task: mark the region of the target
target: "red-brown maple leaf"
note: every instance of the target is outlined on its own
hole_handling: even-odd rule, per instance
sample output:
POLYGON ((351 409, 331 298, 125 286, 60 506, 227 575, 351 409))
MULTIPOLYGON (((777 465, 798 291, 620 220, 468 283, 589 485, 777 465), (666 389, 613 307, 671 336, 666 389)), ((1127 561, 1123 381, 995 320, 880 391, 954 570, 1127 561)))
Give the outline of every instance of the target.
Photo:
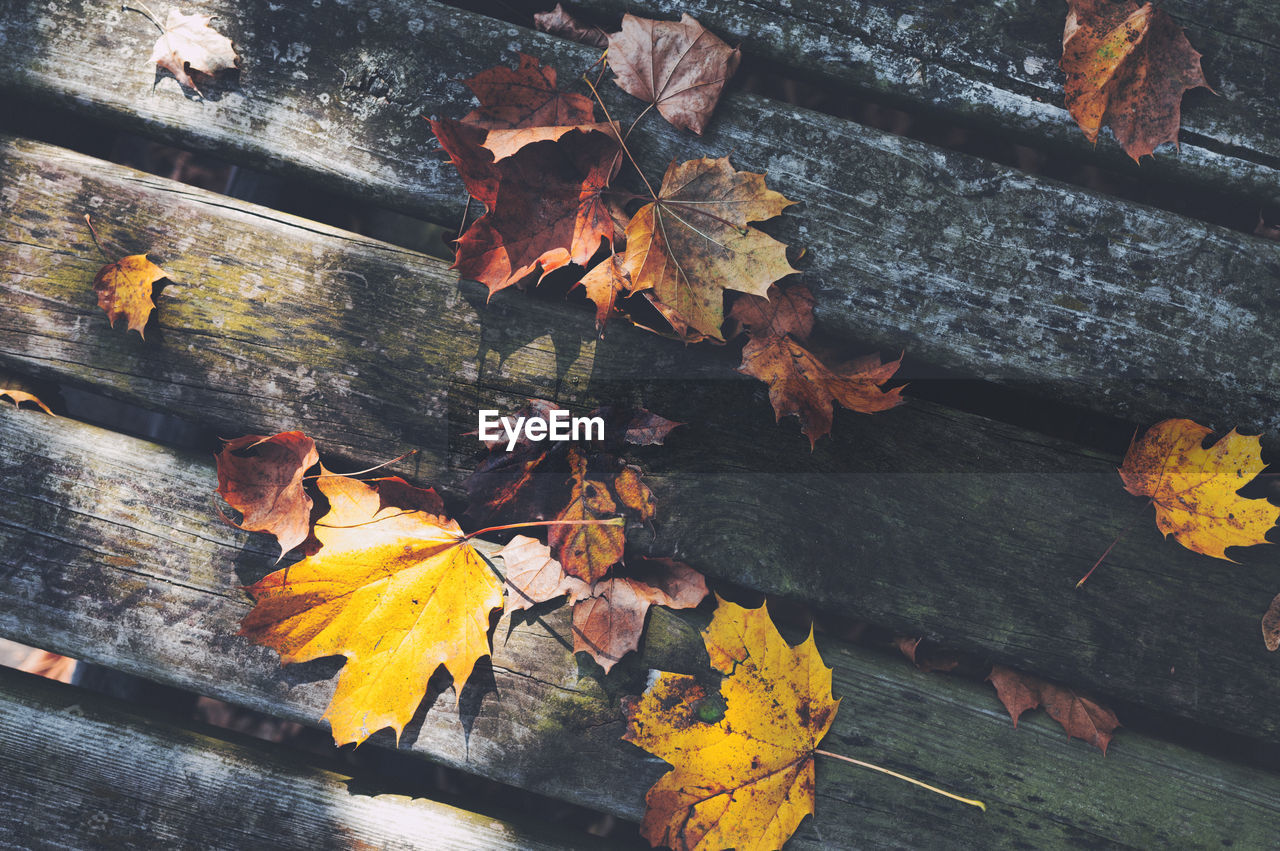
POLYGON ((1113 731, 1121 725, 1113 712, 1095 701, 1071 689, 1001 665, 995 665, 987 678, 995 687, 999 698, 1009 712, 1015 727, 1021 714, 1042 705, 1048 714, 1064 728, 1070 737, 1077 737, 1098 747, 1104 754, 1113 736, 1113 731))
POLYGON ((226 442, 221 452, 216 456, 218 483, 217 493, 233 508, 242 513, 242 521, 231 525, 250 531, 262 531, 275 535, 281 547, 281 556, 308 540, 312 500, 304 490, 303 481, 306 470, 320 462, 315 442, 301 432, 291 431, 270 436, 248 435, 226 442))

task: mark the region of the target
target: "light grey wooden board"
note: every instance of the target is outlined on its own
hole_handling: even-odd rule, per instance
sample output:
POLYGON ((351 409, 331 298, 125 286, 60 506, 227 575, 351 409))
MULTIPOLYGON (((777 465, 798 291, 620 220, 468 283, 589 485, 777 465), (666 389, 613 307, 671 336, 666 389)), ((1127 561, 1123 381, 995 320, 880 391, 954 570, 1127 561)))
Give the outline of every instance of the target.
MULTIPOLYGON (((259 538, 223 525, 210 502, 215 477, 208 462, 68 420, 0 411, 0 635, 317 726, 332 689, 333 666, 319 662, 280 670, 275 654, 235 636, 237 622, 251 607, 241 585, 273 569, 274 556, 259 538)), ((844 700, 825 747, 878 763, 988 802, 987 815, 853 765, 818 763, 818 811, 788 848, 920 847, 945 841, 950 847, 1124 845, 1259 847, 1271 842, 1280 812, 1280 778, 1123 730, 1105 756, 1033 714, 1014 728, 988 685, 916 671, 898 656, 859 650, 821 633, 818 648, 835 672, 834 693, 844 700)), ((638 821, 645 789, 666 769, 663 763, 618 740, 623 730, 618 699, 642 689, 648 667, 699 674, 708 669, 693 614, 687 622, 660 609, 651 618, 643 660, 625 660, 607 678, 595 679, 565 647, 568 626, 562 609, 529 624, 498 623, 494 637, 492 689, 464 689, 469 735, 459 721, 456 696, 447 690, 407 729, 399 747, 466 770, 638 821)), ((364 746, 391 746, 384 733, 364 746)))
POLYGON ((309 763, 285 748, 244 737, 225 738, 221 731, 187 729, 139 707, 0 667, 0 796, 0 846, 11 848, 72 849, 97 848, 130 849, 174 848, 421 849, 528 849, 597 848, 602 844, 537 826, 519 826, 423 798, 361 792, 361 783, 309 763))
POLYGON ((792 422, 777 427, 760 384, 735 374, 729 351, 682 348, 621 324, 597 341, 590 315, 521 297, 486 306, 478 287, 459 284, 441 261, 45 146, 14 142, 3 151, 6 191, 0 237, 0 364, 196 420, 223 437, 299 428, 316 437, 332 468, 361 469, 418 448, 421 452, 393 469, 460 499, 459 483, 475 465, 477 408, 512 410, 534 395, 583 409, 604 402, 640 405, 686 424, 663 446, 639 452, 661 504, 654 552, 676 555, 708 574, 763 591, 798 598, 1115 695, 1272 741, 1280 740, 1280 657, 1262 648, 1257 621, 1280 585, 1275 553, 1268 546, 1238 555, 1248 567, 1210 559, 1161 539, 1142 501, 1125 493, 1114 470, 1119 460, 919 401, 873 417, 845 414, 813 453, 792 422), (103 238, 123 252, 150 250, 176 281, 164 291, 148 339, 108 326, 88 284, 101 262, 79 215, 95 209, 103 238), (1073 584, 1129 524, 1133 525, 1082 594, 1073 584))
MULTIPOLYGON (((1280 277, 1280 245, 1036 178, 983 161, 752 96, 733 95, 703 139, 681 135, 653 116, 631 138, 640 163, 657 179, 670 160, 731 153, 737 167, 769 173, 769 184, 801 203, 769 229, 806 253, 804 280, 817 294, 821 320, 833 330, 963 376, 1018 383, 1078 404, 1141 419, 1188 415, 1224 427, 1280 427, 1280 352, 1271 329, 1280 277)), ((457 222, 463 202, 461 185, 421 115, 461 116, 472 101, 459 80, 528 51, 558 65, 564 80, 572 81, 598 58, 599 52, 430 2, 318 2, 305 15, 265 0, 208 3, 246 57, 238 86, 203 101, 184 95, 171 78, 158 81, 145 61, 156 33, 138 14, 79 2, 63 6, 8 0, 0 42, 25 60, 0 67, 0 87, 46 102, 59 102, 137 130, 443 222, 457 222)), ((605 97, 624 121, 641 106, 608 84, 605 97)))
MULTIPOLYGON (((1280 86, 1280 21, 1268 0, 1237 0, 1210 4, 1179 0, 1160 4, 1184 26, 1192 46, 1204 54, 1203 69, 1217 96, 1202 88, 1183 98, 1181 149, 1168 145, 1136 165, 1105 130, 1096 146, 1088 142, 1064 107, 1064 76, 1058 67, 1067 4, 1031 0, 979 0, 961 5, 945 0, 659 0, 582 0, 571 7, 618 20, 624 12, 670 20, 688 12, 750 57, 786 68, 828 93, 850 91, 988 130, 1009 132, 1025 143, 1101 164, 1141 181, 1163 180, 1223 192, 1240 192, 1256 203, 1280 203, 1280 109, 1274 94, 1280 86)), ((522 0, 520 8, 543 9, 536 0, 522 0)))

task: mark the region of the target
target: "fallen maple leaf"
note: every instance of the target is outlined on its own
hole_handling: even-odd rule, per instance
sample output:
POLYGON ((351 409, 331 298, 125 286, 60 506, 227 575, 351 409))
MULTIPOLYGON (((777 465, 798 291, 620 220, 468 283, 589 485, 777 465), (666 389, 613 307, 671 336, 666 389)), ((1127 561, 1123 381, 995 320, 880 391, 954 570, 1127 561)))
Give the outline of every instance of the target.
MULTIPOLYGON (((443 664, 459 690, 470 676, 476 662, 490 653, 487 634, 491 613, 502 606, 502 584, 452 520, 407 506, 390 504, 379 482, 369 483, 330 474, 317 479, 331 509, 316 525, 315 533, 324 548, 290 568, 274 572, 248 589, 257 603, 241 624, 241 634, 278 651, 284 664, 335 655, 347 656, 326 714, 336 743, 361 742, 383 727, 392 727, 398 737, 422 700, 432 674, 443 664)), ((400 479, 387 479, 398 488, 411 487, 400 479)), ((431 504, 430 497, 418 497, 411 502, 431 504)))
POLYGON ((1208 86, 1200 66, 1200 57, 1170 15, 1148 3, 1141 5, 1133 0, 1068 0, 1069 10, 1064 31, 1061 67, 1066 73, 1066 106, 1089 140, 1095 143, 1101 126, 1109 122, 1122 148, 1136 161, 1166 141, 1178 142, 1181 100, 1186 90, 1208 86))
POLYGON ((170 10, 163 28, 164 32, 155 44, 150 61, 169 72, 183 85, 189 87, 203 96, 193 78, 202 76, 212 78, 224 73, 236 70, 240 61, 230 39, 212 29, 209 24, 215 16, 195 15, 184 15, 175 8, 170 10))
POLYGON ((719 690, 728 708, 716 723, 704 723, 698 711, 709 695, 693 676, 660 671, 642 697, 623 700, 628 726, 623 738, 675 766, 648 791, 642 833, 654 846, 665 845, 675 849, 780 848, 794 832, 802 819, 813 812, 815 795, 814 752, 830 727, 840 703, 831 696, 832 670, 823 664, 811 635, 794 649, 783 640, 763 607, 751 611, 716 597, 718 605, 710 625, 702 634, 713 668, 726 675, 719 690))
MULTIPOLYGON (((622 559, 625 541, 625 530, 621 524, 580 523, 576 525, 558 525, 549 527, 548 541, 567 574, 592 583, 604 577, 612 566, 622 559)), ((571 489, 569 502, 555 519, 562 521, 599 521, 616 512, 616 504, 610 495, 608 485, 601 481, 587 478, 587 460, 576 447, 570 447, 568 456, 571 473, 571 489)))
POLYGON ((610 315, 614 312, 619 296, 630 289, 630 283, 623 266, 623 255, 615 253, 608 259, 592 267, 579 282, 584 288, 586 296, 596 305, 596 325, 598 334, 602 337, 605 326, 610 315))
POLYGON ((771 283, 795 271, 786 258, 786 245, 747 224, 773 218, 793 202, 765 186, 763 174, 736 171, 724 157, 695 159, 668 167, 657 199, 641 208, 633 217, 627 229, 627 248, 623 267, 632 281, 632 291, 653 290, 654 299, 671 309, 701 335, 720 341, 725 288, 765 296, 771 283))
POLYGON ((145 254, 127 256, 102 267, 93 279, 93 288, 97 295, 99 306, 106 312, 111 328, 119 317, 125 317, 129 330, 134 330, 145 338, 144 328, 155 305, 152 296, 155 282, 169 277, 168 273, 150 261, 145 254))
POLYGON ((537 30, 568 39, 580 43, 604 49, 608 44, 608 35, 599 27, 583 24, 558 3, 552 11, 534 14, 535 27, 537 30))
POLYGON ((534 142, 498 162, 479 144, 479 130, 457 122, 432 120, 432 128, 461 175, 469 193, 487 207, 487 213, 471 225, 458 241, 454 267, 463 275, 486 284, 491 294, 517 283, 540 268, 542 276, 571 262, 586 265, 605 240, 613 240, 614 224, 610 208, 602 196, 620 166, 621 150, 613 134, 575 127, 554 141, 534 142))
POLYGON ((1142 438, 1133 440, 1119 472, 1127 490, 1134 495, 1150 497, 1156 508, 1156 524, 1166 537, 1172 535, 1180 544, 1196 552, 1232 561, 1225 552, 1228 547, 1267 543, 1265 536, 1280 517, 1280 510, 1265 499, 1246 499, 1236 493, 1264 469, 1259 438, 1232 431, 1207 449, 1202 446, 1212 430, 1186 419, 1168 419, 1150 428, 1142 438))
POLYGON ((462 82, 476 95, 481 105, 461 119, 463 123, 486 129, 515 129, 535 127, 568 126, 595 122, 594 104, 588 96, 558 90, 556 70, 550 66, 543 66, 538 59, 521 53, 516 70, 498 65, 462 82))
POLYGON ((618 85, 628 93, 655 106, 663 117, 675 126, 701 135, 720 97, 725 83, 734 73, 740 60, 740 50, 730 47, 686 13, 679 23, 650 20, 627 14, 623 18, 621 31, 608 37, 608 63, 615 73, 618 85))
POLYGON ((505 578, 508 590, 504 614, 528 609, 537 604, 567 595, 567 602, 572 603, 588 598, 592 592, 590 584, 567 574, 551 554, 550 548, 531 537, 517 535, 497 554, 503 559, 505 578))
POLYGON ((574 651, 589 653, 607 674, 618 661, 629 652, 638 649, 648 611, 655 604, 677 609, 696 607, 708 594, 704 576, 674 559, 631 559, 625 575, 613 576, 596 583, 591 589, 590 596, 576 603, 573 610, 574 651))
POLYGON ((215 456, 218 480, 217 494, 242 515, 241 523, 228 522, 243 530, 267 532, 275 536, 281 548, 281 557, 307 540, 310 533, 310 517, 313 501, 305 492, 303 482, 306 470, 320 463, 315 441, 297 430, 269 436, 249 435, 225 442, 221 451, 215 456))
POLYGON ((1054 684, 1040 678, 996 664, 987 678, 995 687, 999 698, 1008 711, 1016 728, 1020 716, 1026 711, 1043 705, 1047 713, 1065 729, 1069 737, 1076 737, 1096 746, 1105 754, 1115 729, 1121 725, 1113 712, 1095 701, 1066 687, 1054 684))
POLYGON ((1280 648, 1280 593, 1271 602, 1261 622, 1264 644, 1269 651, 1275 651, 1280 648))

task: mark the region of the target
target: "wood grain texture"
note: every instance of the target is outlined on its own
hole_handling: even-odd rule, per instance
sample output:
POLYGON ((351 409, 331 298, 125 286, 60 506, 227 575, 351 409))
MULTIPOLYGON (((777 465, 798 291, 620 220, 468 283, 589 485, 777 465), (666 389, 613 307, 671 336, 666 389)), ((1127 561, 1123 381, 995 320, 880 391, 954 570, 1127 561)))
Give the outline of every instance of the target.
POLYGON ((359 791, 368 785, 306 762, 286 748, 208 728, 193 730, 147 713, 147 709, 0 667, 0 788, 6 803, 0 810, 0 845, 11 848, 75 849, 94 848, 132 849, 266 847, 284 849, 425 849, 554 851, 563 848, 598 848, 601 844, 545 828, 526 828, 426 799, 359 791))
MULTIPOLYGON (((623 12, 670 19, 688 12, 750 57, 770 62, 830 90, 852 91, 991 131, 1002 131, 1025 143, 1101 164, 1142 181, 1163 180, 1220 191, 1240 192, 1260 204, 1280 202, 1280 105, 1273 94, 1280 85, 1280 22, 1267 0, 1241 0, 1211 4, 1179 0, 1160 4, 1184 26, 1191 42, 1204 56, 1203 65, 1217 96, 1203 89, 1184 98, 1180 151, 1168 145, 1138 166, 1126 155, 1108 132, 1096 146, 1089 144, 1063 105, 1064 76, 1058 67, 1066 5, 1026 0, 978 0, 961 4, 944 0, 634 0, 581 0, 572 7, 616 22, 623 12)), ((516 7, 542 11, 538 0, 523 0, 516 7)))
POLYGON ((1258 643, 1256 619, 1276 592, 1274 556, 1265 546, 1242 554, 1246 567, 1208 559, 1161 539, 1141 502, 1125 493, 1115 472, 1118 460, 920 401, 871 417, 843 413, 814 453, 792 422, 776 426, 761 385, 736 374, 731 352, 682 348, 620 324, 599 342, 589 310, 576 315, 530 298, 505 299, 485 307, 482 288, 457 282, 441 261, 48 147, 12 141, 2 153, 7 184, 0 236, 0 365, 198 420, 221 436, 301 429, 319 439, 323 458, 335 469, 359 469, 420 449, 394 471, 441 488, 459 505, 459 483, 475 465, 477 408, 515 409, 529 396, 551 398, 582 411, 600 403, 639 404, 682 423, 663 446, 637 452, 662 507, 652 552, 679 557, 708 574, 763 591, 803 599, 912 634, 925 633, 996 660, 1269 740, 1280 740, 1280 661, 1258 643), (176 279, 163 293, 147 341, 108 326, 87 285, 101 261, 79 217, 83 209, 94 209, 104 239, 128 251, 151 250, 176 279), (1072 587, 1120 531, 1135 522, 1083 593, 1072 587))
MULTIPOLYGON (((216 479, 209 462, 63 419, 3 411, 0 419, 0 634, 315 726, 332 689, 335 666, 322 660, 281 670, 274 654, 233 635, 249 605, 241 585, 273 569, 274 548, 219 521, 210 502, 216 479)), ((1123 730, 1104 756, 1033 714, 1015 729, 987 685, 917 672, 895 654, 860 651, 824 634, 817 640, 843 703, 825 746, 984 799, 991 809, 985 815, 897 781, 842 764, 818 763, 818 815, 806 823, 789 848, 924 847, 945 838, 949 847, 1121 845, 1176 847, 1259 847, 1270 843, 1280 810, 1280 779, 1123 730)), ((625 659, 607 678, 570 652, 563 608, 529 623, 498 622, 488 687, 464 689, 460 700, 442 687, 406 731, 400 747, 465 770, 636 820, 641 815, 644 790, 666 769, 663 763, 618 740, 623 728, 618 699, 642 688, 648 667, 698 674, 708 670, 697 628, 706 615, 683 619, 661 609, 651 619, 643 660, 625 659)), ((386 733, 371 738, 369 747, 393 746, 386 733)))
MULTIPOLYGON (((671 159, 731 153, 738 168, 768 172, 770 185, 801 203, 768 229, 805 252, 804 279, 817 296, 821 320, 832 330, 962 376, 1028 384, 1038 392, 1142 420, 1189 415, 1219 427, 1280 427, 1280 352, 1269 322, 1279 309, 1280 245, 1169 214, 1073 189, 994 164, 741 93, 728 97, 703 139, 681 135, 655 118, 632 137, 639 160, 656 177, 671 159)), ((430 2, 339 3, 321 0, 300 19, 292 8, 264 1, 209 3, 246 58, 239 82, 201 101, 184 95, 140 61, 155 36, 138 14, 76 3, 53 6, 24 0, 8 0, 0 41, 23 60, 0 67, 0 86, 27 96, 66 104, 124 126, 446 223, 456 223, 464 194, 421 115, 461 116, 471 99, 458 81, 525 50, 559 66, 563 80, 573 80, 597 59, 599 52, 430 2)), ((639 110, 639 102, 605 86, 614 117, 625 120, 639 110)))

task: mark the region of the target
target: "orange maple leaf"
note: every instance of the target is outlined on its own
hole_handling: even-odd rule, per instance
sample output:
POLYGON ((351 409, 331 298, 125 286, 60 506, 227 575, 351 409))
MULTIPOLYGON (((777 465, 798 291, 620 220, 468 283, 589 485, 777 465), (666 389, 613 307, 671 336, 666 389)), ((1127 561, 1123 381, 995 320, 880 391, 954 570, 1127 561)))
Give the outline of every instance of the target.
POLYGON ((324 475, 317 480, 331 510, 316 524, 315 533, 323 549, 289 568, 272 573, 248 589, 257 603, 241 624, 240 633, 278 651, 284 664, 335 655, 347 656, 326 714, 336 743, 361 742, 383 727, 391 727, 398 737, 422 700, 432 674, 443 664, 458 690, 468 680, 476 662, 490 653, 488 637, 489 616, 502 605, 502 584, 452 520, 420 510, 418 506, 435 504, 427 495, 408 497, 411 486, 397 478, 368 483, 342 476, 324 475))
POLYGON ((718 605, 710 625, 702 633, 713 668, 726 675, 719 690, 727 708, 720 719, 708 724, 699 713, 710 697, 694 676, 661 672, 641 697, 624 699, 628 728, 623 738, 675 766, 648 791, 642 833, 652 843, 686 851, 729 848, 780 848, 815 806, 814 752, 832 724, 840 702, 831 696, 832 670, 822 663, 811 633, 804 643, 792 648, 778 633, 764 607, 750 610, 717 598, 718 605))
POLYGON ((127 256, 102 267, 93 279, 93 287, 97 295, 99 306, 105 311, 112 328, 118 318, 125 317, 129 330, 134 330, 145 338, 144 328, 155 305, 152 296, 155 282, 169 277, 168 273, 150 261, 145 254, 127 256))
POLYGON ((786 245, 747 224, 773 218, 795 202, 766 187, 763 174, 736 171, 726 158, 705 158, 669 165, 657 198, 637 211, 628 225, 624 271, 629 275, 633 292, 653 290, 653 298, 675 316, 667 316, 678 332, 684 322, 699 335, 720 341, 724 314, 724 290, 730 289, 764 296, 773 282, 795 271, 786 258, 786 245))
POLYGON ((1170 15, 1148 3, 1141 5, 1133 0, 1068 0, 1070 9, 1064 30, 1061 66, 1066 73, 1066 106, 1089 140, 1094 143, 1103 124, 1109 122, 1122 148, 1136 161, 1166 141, 1178 142, 1181 100, 1186 90, 1208 86, 1201 69, 1199 55, 1170 15))
POLYGON ((1127 490, 1134 495, 1150 497, 1156 508, 1156 524, 1163 533, 1196 552, 1231 561, 1226 555, 1227 547, 1267 543, 1265 536, 1280 517, 1280 510, 1265 499, 1245 499, 1237 492, 1264 469, 1259 437, 1242 435, 1234 430, 1207 449, 1202 446, 1212 430, 1186 419, 1168 419, 1150 428, 1142 438, 1133 440, 1119 472, 1127 490))

